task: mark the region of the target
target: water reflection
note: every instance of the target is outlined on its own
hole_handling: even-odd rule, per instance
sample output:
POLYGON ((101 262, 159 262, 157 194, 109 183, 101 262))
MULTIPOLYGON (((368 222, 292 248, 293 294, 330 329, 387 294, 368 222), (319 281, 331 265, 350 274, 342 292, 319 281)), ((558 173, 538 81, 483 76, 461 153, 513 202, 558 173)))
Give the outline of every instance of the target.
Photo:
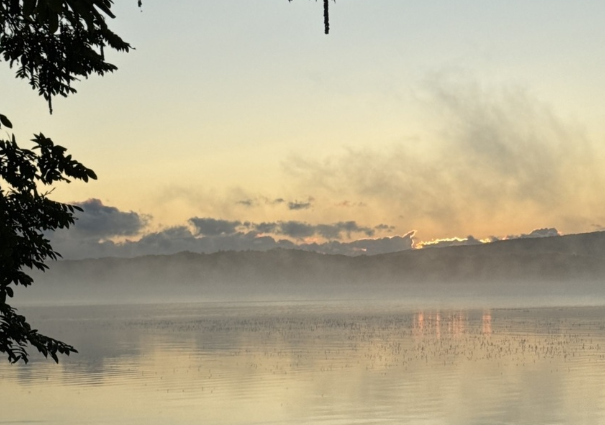
POLYGON ((412 332, 414 336, 419 337, 426 335, 437 339, 441 339, 441 331, 443 326, 448 337, 458 337, 464 335, 468 320, 466 311, 448 311, 444 312, 438 311, 428 312, 420 311, 414 314, 412 325, 412 332))
POLYGON ((3 411, 3 421, 43 421, 47 423, 202 423, 410 423, 454 424, 495 423, 603 423, 605 395, 602 385, 605 369, 604 308, 585 308, 510 310, 406 310, 394 304, 275 304, 224 304, 52 309, 37 308, 26 313, 37 323, 44 323, 43 331, 68 340, 80 349, 80 355, 66 359, 58 366, 39 360, 28 366, 0 364, 0 397, 11 402, 3 411))
POLYGON ((483 312, 482 323, 482 333, 485 335, 491 335, 492 331, 491 321, 492 321, 491 311, 488 310, 483 312))

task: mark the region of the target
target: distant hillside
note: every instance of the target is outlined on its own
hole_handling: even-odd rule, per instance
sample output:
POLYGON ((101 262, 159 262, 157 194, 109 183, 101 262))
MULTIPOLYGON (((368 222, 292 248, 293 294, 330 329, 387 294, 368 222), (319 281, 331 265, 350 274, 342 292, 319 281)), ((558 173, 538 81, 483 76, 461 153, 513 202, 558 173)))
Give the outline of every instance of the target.
POLYGON ((110 258, 55 262, 47 273, 36 275, 35 287, 19 293, 29 301, 41 300, 73 302, 90 301, 104 302, 123 301, 168 301, 227 299, 387 297, 512 296, 563 296, 600 297, 605 295, 605 231, 556 237, 499 241, 482 245, 430 248, 370 256, 351 257, 293 250, 222 252, 211 254, 182 253, 166 256, 148 256, 133 258, 110 258))

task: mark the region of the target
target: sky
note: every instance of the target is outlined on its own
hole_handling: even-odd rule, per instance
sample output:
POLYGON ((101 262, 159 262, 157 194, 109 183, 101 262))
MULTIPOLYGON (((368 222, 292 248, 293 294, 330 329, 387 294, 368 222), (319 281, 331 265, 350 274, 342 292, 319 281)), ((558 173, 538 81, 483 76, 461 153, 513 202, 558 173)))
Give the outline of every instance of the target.
POLYGON ((221 249, 296 247, 338 253, 377 253, 432 244, 471 243, 507 238, 597 231, 605 227, 605 119, 605 3, 592 1, 532 0, 451 1, 343 0, 330 4, 331 34, 324 35, 322 2, 303 0, 224 1, 184 0, 178 3, 145 0, 140 10, 134 0, 116 2, 111 28, 137 48, 129 53, 109 53, 107 58, 119 68, 116 73, 77 83, 78 94, 54 101, 54 114, 49 115, 46 103, 5 65, 0 71, 5 113, 12 121, 18 142, 26 147, 33 133, 43 132, 98 174, 98 181, 57 186, 52 194, 55 199, 85 207, 75 228, 51 236, 66 259, 90 256, 158 254, 186 250, 209 252, 221 249))

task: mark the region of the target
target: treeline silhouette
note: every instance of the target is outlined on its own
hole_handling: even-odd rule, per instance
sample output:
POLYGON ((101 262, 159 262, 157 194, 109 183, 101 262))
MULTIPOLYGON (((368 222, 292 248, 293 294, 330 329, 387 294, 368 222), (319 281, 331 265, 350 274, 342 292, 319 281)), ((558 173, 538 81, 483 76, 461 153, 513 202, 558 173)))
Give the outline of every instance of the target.
POLYGON ((355 257, 321 254, 314 252, 278 249, 267 251, 230 251, 207 254, 184 252, 174 255, 127 258, 109 258, 55 262, 47 273, 37 276, 41 284, 22 295, 29 301, 44 300, 72 302, 89 301, 93 302, 160 301, 296 298, 330 298, 410 296, 552 296, 605 296, 605 260, 605 232, 543 238, 498 241, 489 244, 403 251, 395 253, 355 257))

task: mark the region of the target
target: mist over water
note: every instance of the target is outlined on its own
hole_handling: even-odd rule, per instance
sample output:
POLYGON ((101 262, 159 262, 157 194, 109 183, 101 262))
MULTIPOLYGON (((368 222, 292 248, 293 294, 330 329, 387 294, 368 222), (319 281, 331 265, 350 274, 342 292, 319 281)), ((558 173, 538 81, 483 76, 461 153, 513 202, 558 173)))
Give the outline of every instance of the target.
POLYGON ((605 394, 601 388, 605 373, 605 290, 603 286, 605 234, 595 233, 530 240, 502 241, 484 245, 416 250, 373 256, 350 257, 289 250, 226 252, 211 254, 180 253, 175 255, 55 262, 47 273, 34 276, 36 285, 16 293, 17 306, 40 331, 74 345, 81 353, 61 360, 58 366, 36 355, 29 365, 0 365, 0 397, 11 401, 1 420, 68 425, 84 423, 138 424, 377 424, 477 425, 482 424, 593 424, 605 421, 605 394))
POLYGON ((501 241, 480 245, 411 250, 379 255, 351 257, 293 250, 247 251, 230 251, 207 254, 185 252, 168 256, 149 256, 133 258, 110 258, 54 262, 46 273, 34 274, 35 286, 18 291, 17 298, 22 304, 91 304, 236 301, 369 300, 398 300, 413 306, 449 306, 476 307, 578 305, 599 305, 605 303, 605 286, 601 283, 605 272, 605 231, 587 234, 501 241))
POLYGON ((222 303, 67 307, 31 307, 22 309, 44 331, 73 343, 81 353, 64 359, 58 367, 38 357, 29 366, 0 364, 0 396, 11 402, 3 408, 3 420, 8 423, 41 421, 50 424, 108 423, 117 424, 232 424, 271 423, 500 424, 600 423, 605 417, 605 395, 601 389, 605 371, 605 329, 602 323, 604 307, 507 309, 412 308, 397 302, 345 302, 222 303))

